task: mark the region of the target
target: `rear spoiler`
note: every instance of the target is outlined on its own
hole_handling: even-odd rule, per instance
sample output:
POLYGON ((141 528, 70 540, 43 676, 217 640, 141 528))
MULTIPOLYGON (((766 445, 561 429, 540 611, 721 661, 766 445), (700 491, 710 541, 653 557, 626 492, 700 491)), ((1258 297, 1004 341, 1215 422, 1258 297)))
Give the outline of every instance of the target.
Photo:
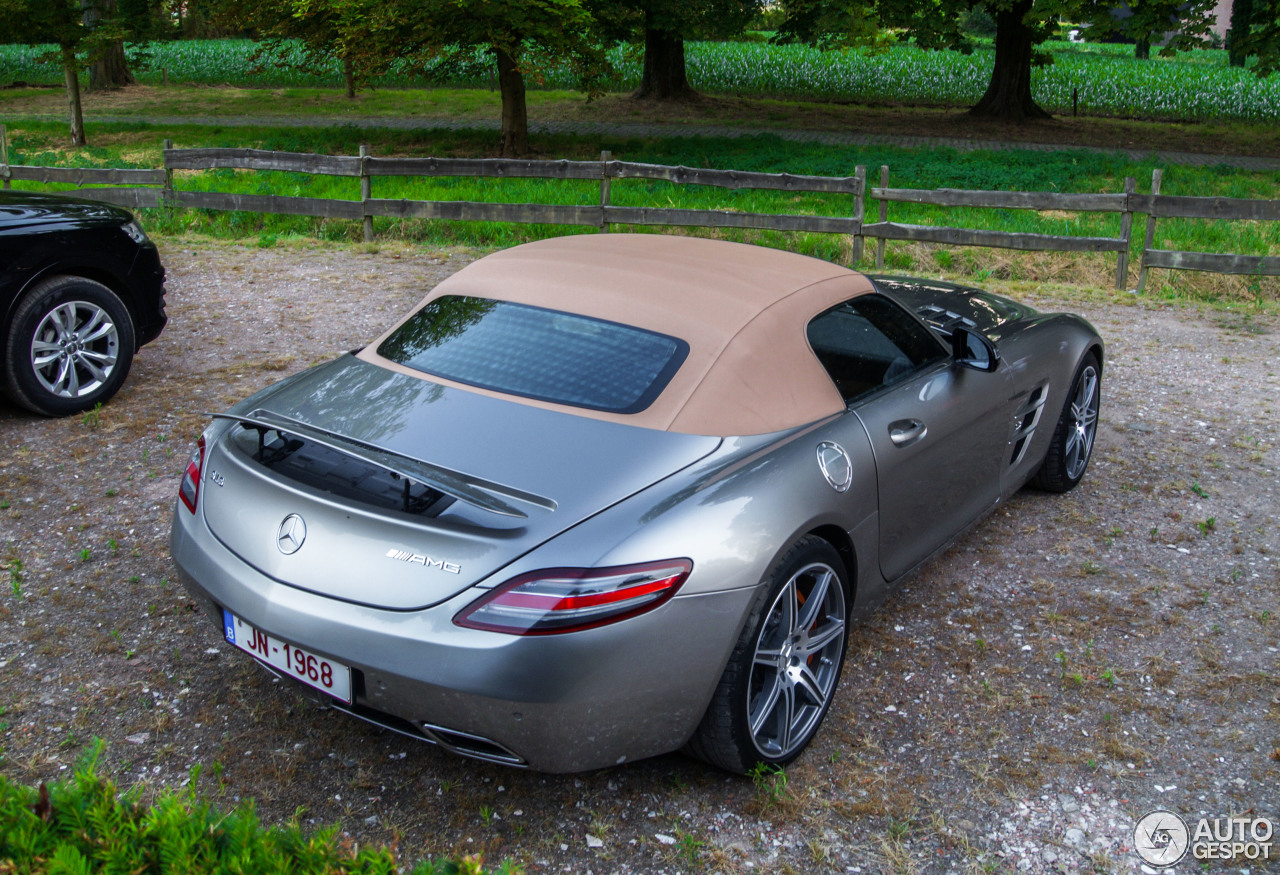
POLYGON ((554 511, 558 504, 551 499, 390 452, 268 411, 257 409, 248 414, 212 413, 211 418, 231 421, 255 428, 291 434, 336 451, 356 457, 403 477, 413 480, 480 509, 504 516, 527 519, 528 514, 508 502, 518 502, 548 511, 554 511))

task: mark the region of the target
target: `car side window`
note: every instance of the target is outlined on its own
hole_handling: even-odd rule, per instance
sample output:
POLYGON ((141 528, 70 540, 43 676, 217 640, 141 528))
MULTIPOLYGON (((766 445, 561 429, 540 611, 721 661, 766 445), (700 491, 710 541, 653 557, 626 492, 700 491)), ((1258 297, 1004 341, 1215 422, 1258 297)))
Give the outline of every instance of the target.
POLYGON ((896 303, 880 294, 868 294, 851 299, 815 317, 808 325, 807 334, 809 344, 847 403, 905 379, 922 368, 946 358, 948 353, 926 328, 896 303))

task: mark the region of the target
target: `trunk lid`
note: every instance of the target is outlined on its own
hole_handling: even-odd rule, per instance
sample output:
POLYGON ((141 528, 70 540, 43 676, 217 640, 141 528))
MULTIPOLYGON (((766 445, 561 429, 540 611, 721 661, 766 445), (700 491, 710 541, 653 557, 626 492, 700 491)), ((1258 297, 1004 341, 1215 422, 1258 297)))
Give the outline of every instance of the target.
POLYGON ((708 455, 720 445, 720 439, 639 428, 547 410, 436 384, 344 356, 240 403, 225 417, 236 420, 209 447, 200 503, 209 528, 226 547, 259 571, 285 584, 346 601, 410 611, 436 604, 483 580, 529 550, 584 519, 708 455))

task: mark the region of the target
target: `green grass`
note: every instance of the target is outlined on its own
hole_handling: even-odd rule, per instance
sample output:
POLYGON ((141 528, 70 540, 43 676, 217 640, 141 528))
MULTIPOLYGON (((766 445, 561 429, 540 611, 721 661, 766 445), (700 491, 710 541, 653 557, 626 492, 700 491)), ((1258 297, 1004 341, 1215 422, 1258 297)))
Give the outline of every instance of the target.
MULTIPOLYGON (((120 794, 113 782, 96 774, 96 761, 102 750, 99 742, 78 766, 73 779, 37 789, 22 787, 0 774, 0 872, 88 873, 93 872, 168 872, 195 875, 218 872, 250 872, 260 875, 303 873, 361 873, 365 875, 391 875, 408 870, 408 861, 398 861, 391 851, 381 848, 351 848, 335 828, 312 832, 303 830, 296 820, 280 827, 263 828, 250 802, 222 812, 197 794, 198 768, 193 769, 189 786, 184 791, 164 790, 147 805, 138 789, 120 794)), ((519 869, 508 864, 487 871, 476 857, 457 860, 420 862, 411 870, 414 875, 483 875, 484 871, 514 873, 519 869)))
MULTIPOLYGON (((752 171, 849 176, 857 163, 868 167, 869 181, 878 181, 878 166, 888 164, 892 187, 1119 193, 1128 174, 1146 191, 1156 162, 1090 152, 910 150, 892 147, 844 147, 787 142, 776 137, 629 139, 540 136, 539 145, 548 156, 593 161, 606 148, 619 160, 752 171)), ((9 130, 11 160, 14 164, 137 167, 159 167, 161 138, 170 135, 179 147, 244 146, 273 150, 355 155, 361 142, 369 142, 375 156, 488 155, 493 133, 362 130, 351 128, 150 128, 144 125, 95 124, 91 146, 71 153, 62 146, 63 125, 36 121, 9 130)), ((641 180, 614 180, 610 199, 614 205, 718 209, 746 212, 849 215, 855 207, 852 196, 724 189, 641 180)), ((265 247, 294 236, 353 242, 362 239, 360 222, 233 212, 161 209, 142 211, 148 229, 163 234, 191 233, 252 240, 265 247)), ((598 204, 597 182, 475 178, 377 178, 373 179, 373 197, 519 203, 598 204)), ((1120 215, 946 208, 890 203, 889 219, 897 222, 1077 236, 1119 236, 1120 215)), ((176 173, 177 189, 357 200, 360 190, 356 179, 273 172, 219 171, 176 173)), ((1277 223, 1162 220, 1157 227, 1157 248, 1264 255, 1280 254, 1280 227, 1277 223)), ((436 245, 506 246, 532 239, 587 230, 576 227, 375 219, 379 239, 400 239, 436 245)), ((1280 173, 1176 165, 1164 168, 1163 193, 1265 199, 1274 197, 1280 173)), ((851 242, 841 235, 722 231, 717 236, 783 247, 831 260, 848 261, 851 242)), ((912 248, 890 244, 887 267, 900 270, 946 269, 964 276, 993 270, 978 249, 943 250, 922 264, 912 248)), ((1028 259, 1019 256, 1002 262, 1003 278, 1026 278, 1028 259)), ((1276 282, 1265 278, 1252 294, 1260 300, 1273 296, 1276 282)), ((867 220, 876 220, 879 203, 868 200, 867 220)), ((1135 241, 1143 239, 1142 216, 1133 229, 1135 241)))
MULTIPOLYGON (((975 103, 988 85, 994 52, 988 45, 966 55, 954 51, 930 52, 905 43, 879 53, 866 50, 824 52, 802 46, 780 46, 751 42, 692 42, 687 45, 688 74, 694 87, 714 94, 927 105, 963 106, 975 103)), ((1280 121, 1280 74, 1261 80, 1248 70, 1230 67, 1222 50, 1198 50, 1167 59, 1135 60, 1132 51, 1052 41, 1045 46, 1055 63, 1032 72, 1034 99, 1053 113, 1069 112, 1078 90, 1080 110, 1086 114, 1161 119, 1280 121)), ((141 82, 220 84, 260 87, 337 86, 342 82, 337 63, 320 76, 253 59, 257 44, 248 40, 154 42, 138 50, 147 65, 137 70, 141 82)), ((61 84, 61 70, 36 60, 48 47, 0 46, 0 66, 8 80, 53 85, 61 84)), ((617 49, 610 54, 617 73, 607 88, 614 91, 631 90, 640 80, 639 58, 617 49)), ((374 83, 384 87, 421 87, 439 82, 422 71, 405 69, 374 83)), ((536 87, 553 90, 574 89, 577 84, 568 70, 552 70, 536 87)), ((487 76, 448 79, 446 85, 492 88, 487 76)))

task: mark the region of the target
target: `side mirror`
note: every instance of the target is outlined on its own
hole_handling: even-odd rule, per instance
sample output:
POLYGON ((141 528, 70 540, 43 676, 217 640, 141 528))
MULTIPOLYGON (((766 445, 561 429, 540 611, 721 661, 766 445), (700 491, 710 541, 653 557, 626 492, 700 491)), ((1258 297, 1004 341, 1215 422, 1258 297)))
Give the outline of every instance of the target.
POLYGON ((999 352, 993 343, 983 334, 958 325, 953 331, 951 335, 953 360, 956 364, 984 372, 991 372, 997 369, 1000 359, 999 352))

